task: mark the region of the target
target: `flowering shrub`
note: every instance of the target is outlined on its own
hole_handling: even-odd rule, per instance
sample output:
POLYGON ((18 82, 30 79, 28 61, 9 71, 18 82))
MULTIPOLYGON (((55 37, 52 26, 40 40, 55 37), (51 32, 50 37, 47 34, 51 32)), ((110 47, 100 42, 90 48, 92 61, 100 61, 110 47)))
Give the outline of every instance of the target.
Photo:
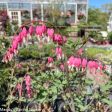
MULTIPOLYGON (((83 50, 82 48, 78 50, 79 47, 85 43, 78 41, 75 43, 71 40, 68 39, 64 36, 60 34, 53 29, 49 28, 44 24, 36 26, 31 26, 27 30, 24 26, 18 35, 15 35, 12 41, 10 46, 6 52, 4 56, 2 61, 5 63, 11 63, 9 83, 8 84, 9 94, 7 98, 7 108, 11 108, 11 104, 14 102, 18 102, 18 108, 22 108, 31 110, 32 109, 38 111, 61 112, 65 111, 67 112, 71 112, 89 111, 93 110, 101 111, 100 107, 103 106, 103 110, 108 109, 106 104, 111 105, 110 100, 106 99, 109 95, 109 90, 111 87, 111 82, 109 82, 109 77, 104 70, 104 65, 100 61, 90 60, 83 57, 83 50), (30 50, 28 51, 32 53, 35 49, 31 46, 36 46, 37 48, 35 52, 40 53, 37 58, 27 59, 22 60, 24 61, 19 60, 19 51, 24 47, 30 50), (34 41, 34 43, 30 45, 30 41, 34 41), (33 107, 36 101, 36 108, 33 107), (106 95, 102 94, 107 91, 106 95), (49 46, 51 47, 47 50, 48 45, 49 46), (33 49, 29 49, 28 45, 29 46, 33 49), (45 53, 48 51, 50 53, 45 53), (106 88, 105 90, 105 86, 107 86, 106 88)), ((38 55, 34 53, 36 56, 38 55)))

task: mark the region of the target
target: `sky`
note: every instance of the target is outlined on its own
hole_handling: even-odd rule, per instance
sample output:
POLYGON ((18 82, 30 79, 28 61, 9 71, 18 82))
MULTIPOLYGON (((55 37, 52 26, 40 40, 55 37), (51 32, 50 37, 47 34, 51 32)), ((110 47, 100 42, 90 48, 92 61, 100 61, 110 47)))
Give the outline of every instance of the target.
POLYGON ((112 3, 112 0, 89 0, 89 6, 91 6, 99 8, 104 4, 108 3, 112 3))

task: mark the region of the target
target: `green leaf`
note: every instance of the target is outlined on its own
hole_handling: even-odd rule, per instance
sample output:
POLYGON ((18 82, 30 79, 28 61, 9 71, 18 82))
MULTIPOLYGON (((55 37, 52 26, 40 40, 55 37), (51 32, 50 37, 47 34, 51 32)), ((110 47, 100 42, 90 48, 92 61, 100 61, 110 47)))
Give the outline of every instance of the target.
POLYGON ((43 96, 47 96, 48 94, 45 90, 42 94, 43 96))
POLYGON ((63 80, 65 81, 62 81, 62 84, 66 85, 67 84, 67 80, 63 80))
POLYGON ((53 93, 57 93, 57 89, 54 85, 51 89, 51 90, 53 93))
POLYGON ((112 84, 111 83, 107 83, 109 84, 103 85, 100 87, 102 92, 104 92, 110 90, 112 88, 112 84))
POLYGON ((102 99, 102 101, 112 107, 112 101, 108 99, 102 99))

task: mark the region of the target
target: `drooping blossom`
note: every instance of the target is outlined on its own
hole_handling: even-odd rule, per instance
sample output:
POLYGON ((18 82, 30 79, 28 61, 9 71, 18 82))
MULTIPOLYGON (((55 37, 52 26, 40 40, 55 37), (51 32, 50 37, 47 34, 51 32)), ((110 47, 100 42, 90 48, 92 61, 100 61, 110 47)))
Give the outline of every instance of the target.
POLYGON ((21 32, 21 33, 23 37, 27 37, 27 31, 25 27, 24 26, 21 32))
POLYGON ((52 57, 48 57, 48 61, 49 65, 50 63, 54 63, 52 62, 54 61, 52 57))
POLYGON ((8 63, 6 62, 11 61, 13 57, 13 53, 9 51, 7 51, 2 60, 2 62, 8 63))
POLYGON ((8 49, 3 58, 2 62, 8 63, 6 62, 11 61, 14 55, 17 51, 17 46, 16 48, 13 44, 12 47, 8 48, 8 49))
POLYGON ((96 68, 94 69, 98 69, 98 63, 95 61, 89 61, 87 66, 88 66, 89 69, 96 68))
POLYGON ((102 71, 103 70, 103 66, 102 63, 99 63, 98 67, 100 71, 101 70, 102 71))
POLYGON ((29 28, 29 33, 31 36, 34 32, 34 28, 35 27, 31 26, 29 28))
POLYGON ((14 54, 18 53, 15 51, 17 51, 19 44, 18 40, 15 39, 12 43, 11 48, 10 48, 13 52, 14 54))
POLYGON ((65 69, 64 64, 61 64, 60 67, 60 68, 63 72, 65 69))
POLYGON ((82 65, 81 63, 82 68, 86 68, 87 64, 87 61, 84 57, 82 60, 82 65))
POLYGON ((46 24, 45 26, 43 23, 42 28, 43 33, 45 33, 47 29, 46 24))
POLYGON ((28 97, 31 98, 31 91, 32 93, 31 88, 31 79, 30 75, 28 75, 26 74, 24 78, 25 80, 26 88, 28 97))
POLYGON ((79 68, 81 65, 81 58, 75 58, 74 61, 74 66, 79 68))
POLYGON ((17 54, 19 44, 20 45, 22 41, 22 40, 20 36, 14 36, 12 42, 10 49, 9 47, 8 49, 4 56, 2 61, 8 63, 6 62, 11 61, 14 55, 17 54))
POLYGON ((66 43, 67 41, 67 39, 64 35, 63 37, 63 43, 66 43))
POLYGON ((53 38, 54 42, 55 42, 59 44, 62 44, 63 42, 62 36, 59 34, 55 34, 54 36, 54 40, 53 38))
POLYGON ((42 28, 41 26, 37 26, 36 29, 36 33, 38 36, 42 36, 43 33, 42 28))
POLYGON ((81 48, 79 49, 78 49, 77 53, 79 56, 83 54, 83 49, 81 48))
POLYGON ((16 86, 16 90, 17 89, 19 93, 19 97, 23 96, 22 95, 22 84, 18 83, 16 86))
POLYGON ((42 33, 43 35, 46 31, 46 26, 44 25, 40 26, 37 26, 36 29, 36 33, 38 36, 42 36, 42 33))
POLYGON ((21 31, 18 36, 16 38, 17 42, 18 40, 19 45, 21 45, 23 41, 24 36, 23 38, 21 31))
POLYGON ((19 69, 23 68, 22 67, 22 65, 23 64, 20 63, 16 64, 16 67, 19 69))
POLYGON ((106 70, 107 67, 105 66, 107 65, 103 66, 103 70, 106 70))
POLYGON ((76 58, 73 56, 72 56, 68 59, 67 63, 69 67, 75 67, 79 68, 81 65, 81 59, 80 58, 76 58))
POLYGON ((52 29, 48 28, 47 31, 47 35, 51 38, 53 38, 54 33, 54 29, 52 29))
POLYGON ((74 56, 72 56, 68 59, 67 63, 69 67, 74 67, 74 56))
POLYGON ((87 65, 88 69, 90 72, 90 73, 95 74, 98 68, 98 62, 94 61, 89 61, 87 65))
POLYGON ((57 59, 61 59, 63 56, 62 50, 61 47, 57 47, 55 52, 57 57, 57 59))

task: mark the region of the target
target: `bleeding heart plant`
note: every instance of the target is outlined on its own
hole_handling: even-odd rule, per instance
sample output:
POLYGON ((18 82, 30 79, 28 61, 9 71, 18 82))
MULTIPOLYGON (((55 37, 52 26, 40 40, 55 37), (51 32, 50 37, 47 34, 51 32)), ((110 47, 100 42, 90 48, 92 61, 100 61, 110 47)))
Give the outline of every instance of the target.
MULTIPOLYGON (((70 43, 72 39, 70 41, 64 36, 57 32, 53 28, 49 28, 44 24, 36 26, 32 25, 30 25, 28 31, 24 26, 23 28, 18 35, 14 36, 13 38, 10 46, 6 52, 4 56, 2 61, 6 63, 14 62, 13 63, 11 67, 11 77, 9 81, 9 85, 13 85, 14 86, 9 86, 10 92, 9 91, 8 102, 8 107, 10 107, 12 101, 17 101, 21 106, 22 102, 31 102, 35 100, 37 102, 41 104, 50 103, 51 108, 52 107, 54 102, 60 97, 62 102, 63 100, 64 104, 57 109, 62 108, 69 112, 92 110, 94 109, 94 105, 91 105, 91 102, 94 103, 94 101, 99 102, 103 104, 101 98, 100 92, 103 94, 103 89, 104 89, 101 85, 106 85, 109 79, 108 75, 106 74, 104 70, 104 66, 100 61, 90 60, 84 57, 82 57, 83 52, 82 48, 75 52, 72 48, 77 48, 77 44, 74 45, 74 42, 70 43), (20 60, 20 56, 19 58, 18 55, 21 49, 25 49, 24 48, 28 49, 26 53, 25 51, 25 56, 32 57, 30 56, 35 56, 35 54, 40 55, 34 59, 30 57, 28 61, 25 57, 24 60, 20 60), (17 95, 11 94, 15 92, 15 87, 19 94, 19 98, 18 100, 16 96, 17 95), (67 56, 67 52, 71 52, 69 51, 74 51, 71 55, 67 56), (34 44, 29 43, 33 38, 34 40, 34 44), (34 46, 38 47, 37 48, 36 51, 34 46), (95 96, 97 92, 97 99, 95 96), (31 38, 28 38, 30 34, 31 38), (34 51, 35 49, 35 53, 31 53, 34 51), (17 64, 19 60, 20 64, 17 64), (99 88, 103 88, 99 91, 99 88), (29 56, 28 52, 30 52, 29 56), (53 47, 49 46, 52 45, 53 47), (39 46, 42 45, 41 47, 39 46), (12 60, 15 59, 14 61, 12 60)), ((50 106, 46 107, 47 108, 50 106)), ((57 112, 60 110, 56 111, 57 112)))

